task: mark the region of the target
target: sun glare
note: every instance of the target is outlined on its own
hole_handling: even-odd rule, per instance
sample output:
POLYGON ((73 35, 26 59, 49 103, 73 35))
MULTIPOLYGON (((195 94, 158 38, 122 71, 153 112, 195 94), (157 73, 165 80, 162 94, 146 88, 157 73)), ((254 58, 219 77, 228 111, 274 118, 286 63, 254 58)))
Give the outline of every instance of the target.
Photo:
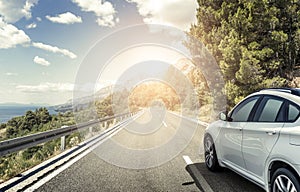
POLYGON ((148 81, 140 84, 135 87, 131 92, 129 96, 129 105, 131 110, 134 111, 135 109, 139 109, 144 108, 156 106, 157 107, 163 107, 169 110, 178 110, 180 107, 180 99, 178 95, 174 89, 169 85, 165 83, 158 81, 148 81))
MULTIPOLYGON (((176 51, 169 48, 156 45, 142 45, 133 47, 132 47, 122 51, 114 57, 108 62, 106 64, 104 68, 100 74, 102 74, 98 78, 98 82, 115 81, 119 79, 127 70, 135 65, 137 65, 146 61, 158 61, 170 64, 171 65, 176 63, 180 59, 185 56, 176 51)), ((163 69, 158 65, 153 64, 152 67, 157 73, 161 73, 163 69)), ((135 73, 131 75, 136 75, 135 73)))

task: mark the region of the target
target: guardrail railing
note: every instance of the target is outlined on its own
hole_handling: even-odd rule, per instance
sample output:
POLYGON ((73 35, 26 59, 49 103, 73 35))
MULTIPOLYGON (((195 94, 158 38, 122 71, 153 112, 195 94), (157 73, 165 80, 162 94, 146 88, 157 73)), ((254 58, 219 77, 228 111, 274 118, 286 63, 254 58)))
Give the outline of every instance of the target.
POLYGON ((69 135, 72 133, 100 123, 119 118, 128 117, 133 115, 135 113, 125 113, 117 115, 111 117, 107 117, 102 119, 90 121, 76 125, 69 126, 67 127, 63 127, 47 131, 34 134, 7 140, 0 142, 0 157, 6 155, 31 147, 35 146, 39 144, 44 143, 51 140, 56 139, 61 137, 61 145, 63 150, 64 148, 65 136, 69 135))

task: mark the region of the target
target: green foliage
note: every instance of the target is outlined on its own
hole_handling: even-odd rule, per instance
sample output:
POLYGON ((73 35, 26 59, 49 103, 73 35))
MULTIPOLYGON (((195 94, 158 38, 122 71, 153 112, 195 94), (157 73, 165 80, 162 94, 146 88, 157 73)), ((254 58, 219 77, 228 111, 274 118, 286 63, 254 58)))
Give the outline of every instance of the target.
POLYGON ((197 111, 201 106, 211 103, 211 94, 209 90, 209 87, 205 78, 201 70, 194 65, 191 60, 185 59, 181 59, 177 61, 178 67, 170 66, 168 69, 164 77, 164 79, 170 86, 171 84, 174 90, 172 94, 167 92, 164 89, 160 92, 163 93, 165 98, 172 97, 177 99, 170 100, 173 102, 168 102, 166 106, 168 110, 182 110, 183 107, 185 111, 193 112, 197 111))
POLYGON ((40 108, 33 111, 27 111, 24 116, 16 117, 13 118, 6 123, 5 123, 0 126, 6 127, 6 137, 2 139, 8 139, 23 136, 29 134, 40 132, 52 129, 58 128, 64 125, 71 125, 75 123, 74 118, 72 112, 68 112, 63 114, 60 113, 56 115, 50 115, 48 110, 46 109, 48 108, 40 108))
POLYGON ((112 103, 113 105, 112 95, 109 96, 104 99, 100 101, 95 101, 96 110, 99 117, 100 118, 111 116, 115 115, 114 114, 113 112, 113 108, 112 103))
MULTIPOLYGON (((74 117, 72 112, 60 113, 51 116, 46 108, 40 108, 33 111, 27 111, 24 116, 19 117, 15 117, 10 120, 6 123, 1 124, 1 126, 5 131, 6 137, 2 138, 4 140, 13 138, 44 131, 61 127, 63 125, 74 125, 74 117)), ((19 152, 8 155, 0 158, 0 178, 4 180, 8 179, 36 165, 58 153, 60 148, 60 139, 56 139, 37 146, 32 147, 19 152)), ((78 133, 74 133, 66 137, 66 146, 69 147, 75 146, 83 140, 83 136, 78 133)))
POLYGON ((198 103, 198 105, 204 105, 210 103, 210 97, 211 97, 209 92, 208 85, 205 78, 199 68, 193 67, 193 69, 187 75, 190 81, 191 81, 195 91, 196 96, 191 99, 194 100, 193 103, 191 110, 195 110, 197 106, 196 107, 195 103, 198 103), (195 100, 196 99, 198 100, 195 100))
POLYGON ((152 81, 150 82, 146 82, 135 87, 131 94, 129 98, 129 104, 131 109, 133 110, 141 108, 150 107, 154 105, 163 105, 169 110, 174 110, 175 105, 180 104, 179 99, 174 90, 169 86, 163 83, 152 81))
POLYGON ((6 124, 5 123, 1 123, 0 125, 0 129, 5 129, 6 128, 6 124))
POLYGON ((42 147, 40 146, 36 146, 29 148, 23 151, 22 153, 22 157, 24 160, 28 160, 32 158, 35 153, 39 151, 42 147))
POLYGON ((191 27, 190 34, 206 45, 216 60, 222 70, 224 79, 226 83, 225 88, 229 106, 231 107, 248 94, 259 89, 270 87, 281 87, 288 86, 293 77, 293 69, 297 66, 299 66, 300 34, 299 28, 300 24, 300 12, 299 8, 300 4, 298 1, 288 0, 272 1, 264 0, 238 1, 198 0, 199 7, 197 15, 198 21, 197 25, 191 27))

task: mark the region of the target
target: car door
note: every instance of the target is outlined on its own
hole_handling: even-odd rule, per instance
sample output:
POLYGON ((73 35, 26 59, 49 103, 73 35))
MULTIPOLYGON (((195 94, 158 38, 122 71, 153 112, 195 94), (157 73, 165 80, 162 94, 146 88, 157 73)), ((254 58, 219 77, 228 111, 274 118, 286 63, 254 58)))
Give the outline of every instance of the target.
POLYGON ((250 174, 258 179, 258 180, 263 181, 263 176, 265 168, 265 163, 273 147, 278 139, 279 133, 284 124, 285 113, 283 109, 285 100, 281 98, 273 96, 264 96, 262 99, 253 116, 249 121, 249 123, 244 126, 243 131, 242 151, 245 163, 246 168, 250 174))
POLYGON ((229 115, 228 120, 223 124, 219 134, 219 139, 220 137, 219 144, 220 148, 219 153, 223 162, 227 165, 235 169, 245 168, 244 160, 242 154, 242 130, 247 124, 248 119, 254 107, 258 100, 259 100, 260 96, 254 96, 246 99, 235 107, 229 115))

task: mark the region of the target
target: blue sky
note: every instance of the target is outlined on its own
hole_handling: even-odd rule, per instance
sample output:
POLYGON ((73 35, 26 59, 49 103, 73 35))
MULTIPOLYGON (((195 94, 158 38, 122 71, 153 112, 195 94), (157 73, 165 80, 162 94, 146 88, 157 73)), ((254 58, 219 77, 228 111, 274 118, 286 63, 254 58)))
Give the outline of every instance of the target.
MULTIPOLYGON (((51 105, 63 103, 72 98, 75 79, 80 65, 88 51, 99 39, 116 31, 129 26, 143 23, 150 24, 155 24, 170 25, 182 30, 187 30, 191 24, 196 22, 196 11, 197 5, 196 0, 117 0, 110 1, 98 0, 61 0, 57 1, 49 0, 0 0, 0 103, 12 102, 21 103, 46 103, 51 105)), ((114 81, 114 79, 107 79, 107 81, 114 81)))

